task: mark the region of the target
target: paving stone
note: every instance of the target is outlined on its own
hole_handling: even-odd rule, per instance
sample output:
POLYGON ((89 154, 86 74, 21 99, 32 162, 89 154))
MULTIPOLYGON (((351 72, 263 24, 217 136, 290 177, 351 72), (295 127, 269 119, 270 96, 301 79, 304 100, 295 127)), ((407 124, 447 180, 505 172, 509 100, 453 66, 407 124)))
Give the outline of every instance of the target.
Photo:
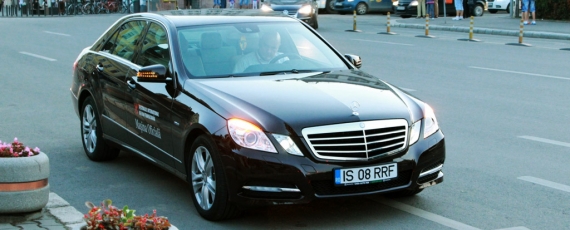
POLYGON ((46 230, 46 228, 40 227, 39 227, 37 223, 30 223, 26 222, 26 224, 20 224, 16 225, 23 228, 21 229, 30 230, 46 230))
POLYGON ((20 230, 21 228, 16 227, 10 224, 2 223, 0 223, 0 230, 20 230))

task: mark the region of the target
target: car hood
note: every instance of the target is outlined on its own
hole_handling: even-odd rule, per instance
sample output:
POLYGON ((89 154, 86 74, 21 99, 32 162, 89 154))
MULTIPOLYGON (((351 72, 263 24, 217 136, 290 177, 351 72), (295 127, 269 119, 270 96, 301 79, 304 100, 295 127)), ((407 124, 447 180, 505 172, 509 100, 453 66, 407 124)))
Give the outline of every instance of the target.
POLYGON ((410 98, 401 99, 406 96, 401 93, 396 93, 390 86, 374 77, 359 71, 336 71, 327 73, 296 74, 273 76, 246 77, 188 80, 184 88, 189 93, 198 93, 203 96, 199 97, 213 110, 225 119, 238 118, 252 122, 268 132, 286 134, 294 132, 299 136, 303 128, 323 125, 372 120, 402 118, 410 121, 410 98))

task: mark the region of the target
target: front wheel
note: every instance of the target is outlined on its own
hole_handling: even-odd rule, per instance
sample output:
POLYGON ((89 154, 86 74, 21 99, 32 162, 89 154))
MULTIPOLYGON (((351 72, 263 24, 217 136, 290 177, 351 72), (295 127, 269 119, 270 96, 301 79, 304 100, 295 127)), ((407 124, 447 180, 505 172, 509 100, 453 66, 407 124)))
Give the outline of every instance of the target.
POLYGON ((192 187, 192 198, 195 207, 199 214, 205 219, 213 221, 227 219, 238 215, 240 212, 235 205, 230 202, 228 198, 229 196, 226 179, 225 170, 222 164, 221 157, 213 141, 207 135, 202 135, 195 140, 188 154, 187 167, 187 178, 192 187))
POLYGON ((119 155, 120 149, 114 148, 110 146, 103 140, 102 135, 103 135, 100 121, 99 116, 94 100, 90 97, 84 101, 82 105, 81 122, 81 133, 84 150, 86 154, 91 160, 96 161, 106 161, 114 159, 119 155))

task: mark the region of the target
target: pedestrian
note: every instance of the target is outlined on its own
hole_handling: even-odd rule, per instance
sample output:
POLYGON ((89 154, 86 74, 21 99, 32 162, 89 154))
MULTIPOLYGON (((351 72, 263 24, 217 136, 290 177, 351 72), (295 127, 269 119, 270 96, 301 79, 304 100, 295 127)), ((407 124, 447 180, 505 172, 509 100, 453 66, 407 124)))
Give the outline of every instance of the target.
POLYGON ((220 8, 221 4, 221 0, 213 0, 214 3, 213 8, 220 8))
POLYGON ((524 26, 529 24, 529 23, 529 10, 532 16, 532 21, 530 24, 532 25, 536 25, 535 14, 535 0, 522 0, 522 11, 524 23, 523 21, 524 26))
POLYGON ((253 0, 252 3, 252 9, 258 9, 258 1, 257 0, 253 0))
MULTIPOLYGON (((440 0, 435 0, 434 9, 435 13, 434 17, 435 15, 435 18, 438 18, 439 14, 439 12, 438 1, 442 1, 440 0)), ((445 2, 444 5, 445 7, 445 2)))
POLYGON ((235 0, 229 0, 229 4, 231 9, 235 8, 234 7, 235 0))
POLYGON ((434 0, 426 0, 427 8, 427 16, 428 14, 430 18, 431 16, 431 19, 435 19, 434 16, 435 18, 434 5, 434 0))
POLYGON ((451 20, 462 20, 463 18, 463 13, 464 9, 463 4, 463 0, 455 0, 456 17, 455 17, 451 20))
POLYGON ((65 15, 65 2, 64 0, 60 0, 58 1, 58 5, 59 15, 61 16, 65 15))
POLYGON ((470 18, 471 16, 475 16, 474 13, 475 6, 476 2, 476 0, 466 0, 464 4, 464 18, 470 18))
POLYGON ((418 3, 417 8, 417 17, 415 18, 421 18, 425 17, 426 11, 426 7, 425 0, 417 0, 418 3))
POLYGON ((239 4, 239 8, 242 9, 242 8, 247 9, 249 4, 249 1, 247 0, 240 0, 239 4))

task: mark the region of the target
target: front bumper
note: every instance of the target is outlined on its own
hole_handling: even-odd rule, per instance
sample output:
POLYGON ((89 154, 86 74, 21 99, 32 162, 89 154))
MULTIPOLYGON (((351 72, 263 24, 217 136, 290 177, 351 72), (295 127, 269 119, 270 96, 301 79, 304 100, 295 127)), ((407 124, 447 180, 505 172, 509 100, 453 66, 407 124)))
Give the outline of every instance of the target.
MULTIPOLYGON (((411 146, 406 150, 389 158, 368 162, 341 162, 335 163, 322 161, 312 158, 312 156, 304 157, 295 156, 281 152, 277 154, 261 152, 238 147, 228 148, 231 144, 227 138, 219 139, 218 143, 223 156, 231 202, 241 206, 277 205, 307 203, 315 199, 322 198, 341 197, 393 192, 400 190, 414 190, 431 186, 443 182, 442 166, 445 160, 445 144, 443 135, 439 130, 436 134, 411 146), (387 164, 397 162, 398 172, 398 177, 386 182, 347 186, 335 186, 333 168, 363 167, 387 164)), ((221 137, 226 135, 215 135, 221 137)))
POLYGON ((409 16, 416 15, 417 13, 417 6, 413 6, 409 4, 405 5, 398 5, 396 8, 396 14, 403 16, 409 16))

